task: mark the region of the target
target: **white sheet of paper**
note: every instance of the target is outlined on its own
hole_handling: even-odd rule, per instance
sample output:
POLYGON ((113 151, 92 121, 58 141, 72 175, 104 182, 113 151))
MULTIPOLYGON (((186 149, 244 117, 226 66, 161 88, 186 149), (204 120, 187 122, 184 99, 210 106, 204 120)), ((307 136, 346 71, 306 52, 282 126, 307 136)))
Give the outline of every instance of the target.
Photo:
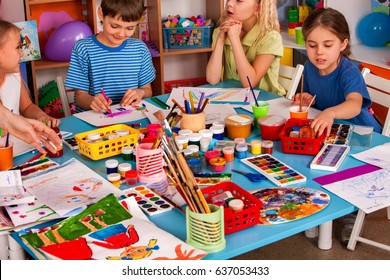
MULTIPOLYGON (((268 102, 269 106, 268 115, 277 115, 282 117, 286 119, 290 119, 290 115, 289 108, 292 101, 288 99, 284 98, 278 98, 274 99, 265 101, 268 102)), ((309 109, 309 113, 308 118, 310 119, 314 119, 321 111, 318 110, 314 108, 310 107, 309 109)), ((252 112, 252 106, 250 105, 241 106, 243 110, 244 109, 250 112, 252 112)))
POLYGON ((357 159, 370 164, 376 166, 380 167, 384 169, 390 170, 390 143, 384 143, 386 144, 379 145, 377 146, 362 152, 355 154, 351 155, 357 159))
POLYGON ((385 207, 390 206, 390 170, 381 169, 376 171, 326 185, 323 185, 324 188, 330 191, 354 205, 368 214, 385 207))

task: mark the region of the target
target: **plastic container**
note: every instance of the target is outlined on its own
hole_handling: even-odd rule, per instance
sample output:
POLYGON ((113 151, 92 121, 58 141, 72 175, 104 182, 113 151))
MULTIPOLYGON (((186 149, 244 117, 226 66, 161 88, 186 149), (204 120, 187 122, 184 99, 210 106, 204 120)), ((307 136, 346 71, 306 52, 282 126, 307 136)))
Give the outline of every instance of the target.
POLYGON ((228 206, 231 210, 232 208, 233 213, 235 213, 239 211, 242 211, 244 208, 244 202, 240 199, 233 199, 228 202, 228 206))
POLYGON ((205 159, 206 159, 206 163, 209 164, 209 163, 212 158, 216 158, 221 157, 221 152, 217 150, 209 150, 211 151, 207 151, 204 155, 205 159))
POLYGON ((266 140, 262 142, 262 150, 263 154, 272 154, 273 152, 273 141, 269 140, 266 140))
POLYGON ((229 234, 258 224, 260 216, 260 210, 262 206, 262 202, 257 198, 236 184, 232 182, 224 182, 211 186, 202 188, 202 192, 204 195, 207 202, 211 202, 213 197, 217 196, 223 193, 228 191, 232 193, 234 198, 241 199, 244 204, 244 210, 234 213, 231 208, 225 207, 224 212, 225 234, 229 234))
POLYGON ((156 123, 151 123, 146 126, 146 128, 148 132, 148 136, 156 136, 160 133, 159 132, 162 128, 160 124, 156 123))
POLYGON ((186 135, 179 135, 175 137, 175 140, 177 144, 182 146, 182 149, 186 149, 188 145, 189 141, 189 137, 186 135))
POLYGON ((261 148, 262 144, 260 140, 251 140, 250 144, 251 146, 251 153, 254 155, 261 154, 261 148))
POLYGON ((215 172, 220 172, 224 171, 226 164, 226 160, 222 157, 218 157, 210 159, 209 163, 210 167, 211 170, 215 172))
POLYGON ((225 118, 225 125, 227 129, 227 135, 230 139, 241 138, 248 138, 250 135, 253 118, 250 116, 243 114, 236 114, 238 115, 233 115, 225 118))
POLYGON ((163 168, 164 164, 163 156, 163 152, 161 148, 152 149, 153 143, 143 143, 136 146, 136 162, 138 177, 139 182, 148 183, 154 182, 160 180, 163 175, 165 175, 165 172, 163 168))
POLYGON ((129 163, 122 163, 118 165, 118 171, 121 176, 121 180, 125 179, 125 173, 130 170, 132 169, 132 165, 129 163))
POLYGON ((233 146, 226 146, 222 148, 223 155, 226 161, 229 162, 233 161, 234 159, 234 154, 235 150, 233 146))
POLYGON ((245 138, 235 138, 234 141, 235 145, 244 144, 246 143, 245 138))
POLYGON ((210 128, 210 129, 213 133, 213 138, 217 140, 223 140, 225 135, 224 134, 225 130, 224 126, 218 125, 212 125, 210 128))
POLYGON ((191 151, 192 154, 197 154, 199 151, 199 146, 195 145, 188 145, 187 150, 191 151))
POLYGON ((238 144, 240 145, 236 145, 235 152, 235 157, 239 158, 237 159, 242 159, 247 157, 247 154, 248 148, 246 144, 238 144))
POLYGON ((118 161, 114 159, 110 159, 105 162, 106 172, 108 174, 114 173, 118 173, 118 161))
POLYGON ((185 157, 188 165, 193 173, 201 173, 202 171, 202 157, 198 154, 192 154, 185 157))
POLYGON ((135 157, 134 152, 134 148, 130 146, 126 146, 122 148, 122 156, 123 160, 128 161, 134 161, 135 157))
POLYGON ((286 122, 286 119, 282 117, 273 115, 268 115, 270 116, 265 116, 259 119, 258 120, 259 125, 261 133, 261 138, 264 140, 278 140, 280 139, 279 134, 280 132, 283 128, 286 122))
POLYGON ((309 119, 298 119, 289 119, 282 130, 279 135, 282 143, 282 150, 284 153, 301 154, 312 155, 316 155, 320 150, 325 140, 325 133, 324 133, 316 138, 302 138, 290 137, 290 133, 294 127, 308 125, 313 120, 309 119))
POLYGON ((131 186, 133 186, 137 184, 138 181, 137 177, 138 179, 138 174, 136 170, 130 170, 125 173, 125 175, 126 185, 131 186))
POLYGON ((78 144, 80 154, 84 155, 93 160, 97 160, 121 154, 122 148, 126 146, 133 146, 138 143, 139 131, 127 125, 123 124, 118 124, 82 133, 76 134, 75 138, 78 144), (101 138, 106 138, 106 135, 117 133, 120 130, 126 130, 130 133, 126 136, 120 137, 115 139, 100 141, 97 143, 89 143, 87 140, 87 135, 91 133, 98 133, 103 137, 101 138))
POLYGON ((210 26, 202 26, 184 27, 180 27, 168 28, 164 27, 162 28, 163 38, 163 47, 166 49, 180 49, 203 48, 210 48, 212 30, 214 26, 212 23, 210 26))
POLYGON ((209 138, 202 138, 200 141, 200 150, 205 153, 206 152, 209 150, 211 143, 211 139, 209 138))
POLYGON ((188 136, 193 133, 193 131, 189 129, 181 129, 180 131, 179 129, 178 135, 183 135, 188 136))
POLYGON ((202 139, 202 135, 199 133, 193 133, 188 136, 189 140, 188 145, 198 145, 196 146, 200 147, 200 140, 202 139))
POLYGON ((107 175, 107 177, 108 181, 117 187, 120 188, 120 184, 121 176, 119 173, 111 173, 107 175))

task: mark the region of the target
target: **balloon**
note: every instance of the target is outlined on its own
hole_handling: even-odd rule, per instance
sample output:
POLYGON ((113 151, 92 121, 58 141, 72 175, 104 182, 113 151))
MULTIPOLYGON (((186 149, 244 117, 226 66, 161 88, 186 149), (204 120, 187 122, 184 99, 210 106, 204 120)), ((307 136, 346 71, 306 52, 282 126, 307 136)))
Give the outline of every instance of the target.
POLYGON ((79 21, 71 21, 62 25, 56 29, 54 31, 49 38, 44 48, 44 52, 46 59, 54 61, 70 61, 72 49, 75 43, 80 39, 85 38, 93 34, 91 29, 86 23, 79 21))
POLYGON ((383 13, 376 12, 370 14, 366 16, 358 23, 357 30, 357 34, 363 44, 368 46, 375 47, 383 47, 386 43, 390 41, 390 17, 383 13))

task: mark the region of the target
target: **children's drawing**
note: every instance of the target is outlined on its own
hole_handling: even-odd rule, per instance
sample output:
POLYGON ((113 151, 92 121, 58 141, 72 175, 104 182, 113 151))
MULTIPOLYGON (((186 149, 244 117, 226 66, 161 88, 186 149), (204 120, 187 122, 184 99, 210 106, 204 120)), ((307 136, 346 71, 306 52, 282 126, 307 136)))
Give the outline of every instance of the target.
POLYGON ((279 224, 296 220, 312 215, 325 208, 330 203, 330 198, 328 194, 318 190, 306 188, 287 188, 282 188, 263 189, 251 192, 253 195, 262 201, 262 207, 260 211, 260 219, 259 223, 264 225, 279 224))
POLYGON ((0 206, 4 206, 16 204, 26 203, 34 201, 35 197, 25 190, 24 186, 23 188, 20 170, 13 170, 9 171, 0 171, 0 206))
POLYGON ((86 207, 94 203, 112 192, 118 197, 124 194, 123 192, 99 175, 77 160, 73 158, 60 166, 40 175, 24 180, 25 187, 28 191, 36 196, 39 201, 52 209, 61 216, 68 216, 71 214, 78 213, 86 207))
POLYGON ((129 122, 143 119, 145 117, 144 113, 151 105, 145 107, 140 104, 129 106, 121 106, 119 104, 111 106, 112 113, 111 117, 108 112, 96 112, 92 110, 86 111, 79 113, 72 115, 92 125, 97 126, 103 126, 116 124, 120 124, 129 122))
POLYGON ((372 148, 356 154, 351 155, 357 159, 370 164, 376 166, 386 169, 390 169, 390 143, 384 143, 386 144, 379 145, 372 148))
POLYGON ((35 20, 28 21, 13 23, 20 28, 21 49, 23 53, 21 60, 23 62, 41 59, 40 47, 38 37, 37 25, 35 20))
POLYGON ((349 202, 362 210, 367 214, 385 207, 390 206, 390 170, 381 169, 376 171, 372 172, 348 179, 339 181, 331 184, 323 185, 323 187, 349 202))
POLYGON ((196 249, 157 227, 149 221, 139 208, 133 196, 120 203, 114 195, 110 194, 78 214, 60 222, 46 227, 23 230, 13 234, 14 238, 36 254, 35 258, 46 259, 95 259, 118 260, 163 259, 201 259, 207 254, 203 251, 196 249))
POLYGON ((16 226, 24 225, 30 223, 56 219, 61 218, 57 213, 44 204, 40 203, 38 200, 34 200, 33 202, 15 205, 7 206, 5 208, 15 227, 16 226))

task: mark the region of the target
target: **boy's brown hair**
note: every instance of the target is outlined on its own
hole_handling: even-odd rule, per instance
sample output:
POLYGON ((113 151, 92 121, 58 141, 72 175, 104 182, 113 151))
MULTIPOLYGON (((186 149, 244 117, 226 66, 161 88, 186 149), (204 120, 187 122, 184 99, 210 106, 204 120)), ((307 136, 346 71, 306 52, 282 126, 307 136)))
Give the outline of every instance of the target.
POLYGON ((140 20, 144 13, 144 7, 143 0, 102 0, 101 5, 103 17, 109 16, 114 18, 119 17, 122 21, 129 22, 135 22, 140 20))

